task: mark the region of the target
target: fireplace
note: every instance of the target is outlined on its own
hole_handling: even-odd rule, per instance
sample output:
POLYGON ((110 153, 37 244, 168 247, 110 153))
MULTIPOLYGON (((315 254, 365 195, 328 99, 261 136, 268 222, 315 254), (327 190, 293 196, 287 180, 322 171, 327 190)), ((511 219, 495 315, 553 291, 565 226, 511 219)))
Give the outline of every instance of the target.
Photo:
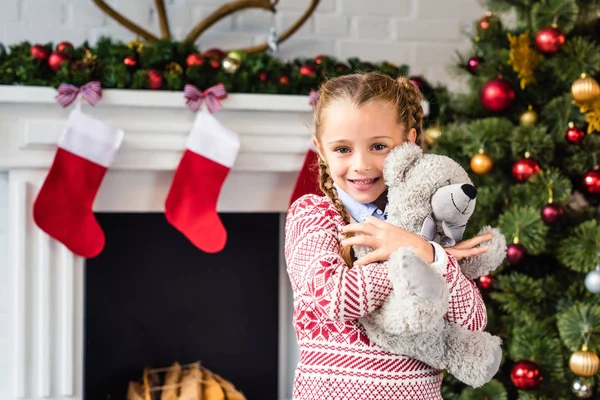
MULTIPOLYGON (((0 87, 0 171, 8 175, 8 222, 0 230, 8 235, 7 256, 5 283, 0 292, 0 302, 6 305, 6 312, 0 314, 0 399, 84 399, 85 373, 92 366, 86 365, 86 323, 86 283, 103 268, 102 257, 108 257, 111 238, 107 238, 106 253, 88 261, 76 256, 38 229, 32 219, 32 205, 54 156, 55 146, 70 110, 63 110, 54 101, 55 90, 48 88, 25 87, 0 87)), ((310 108, 304 96, 256 95, 229 95, 217 117, 224 125, 240 134, 242 144, 239 156, 221 192, 218 209, 227 225, 235 218, 264 218, 277 226, 274 231, 279 237, 264 269, 269 276, 270 287, 277 285, 277 302, 270 308, 276 307, 277 367, 276 399, 290 399, 293 369, 297 358, 297 351, 291 323, 291 296, 282 254, 283 228, 288 200, 310 138, 310 108)), ((164 201, 195 116, 184 107, 183 93, 106 90, 102 101, 94 110, 84 105, 84 111, 125 130, 125 137, 114 164, 105 177, 95 202, 94 209, 103 225, 119 218, 149 218, 158 224, 164 223, 164 201)), ((202 354, 179 362, 202 360, 202 354)), ((200 250, 189 249, 201 259, 200 250)), ((173 353, 172 362, 182 356, 173 353)), ((219 369, 207 361, 207 368, 219 369)), ((169 265, 164 265, 164 273, 169 273, 169 265)), ((227 246, 223 254, 214 257, 226 257, 227 246)), ((265 297, 265 305, 274 299, 265 297)), ((181 235, 183 246, 189 245, 181 235)))

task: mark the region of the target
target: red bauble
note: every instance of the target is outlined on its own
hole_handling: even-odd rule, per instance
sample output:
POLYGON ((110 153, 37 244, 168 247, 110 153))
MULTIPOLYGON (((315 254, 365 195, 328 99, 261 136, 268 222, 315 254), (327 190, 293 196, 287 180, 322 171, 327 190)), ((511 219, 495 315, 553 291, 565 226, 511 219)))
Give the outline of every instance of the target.
POLYGON ((197 65, 195 66, 200 66, 204 63, 205 59, 203 55, 196 53, 189 55, 186 60, 187 67, 197 65))
POLYGON ((525 158, 519 160, 513 165, 512 172, 513 177, 519 182, 524 182, 528 180, 532 176, 540 172, 540 168, 539 164, 534 160, 529 158, 525 158))
POLYGON ((216 48, 212 48, 201 54, 204 56, 208 58, 214 58, 219 60, 220 62, 226 56, 225 52, 223 50, 216 48))
POLYGON ((581 129, 577 127, 572 124, 569 124, 569 128, 566 132, 565 135, 566 139, 569 143, 576 144, 580 144, 583 139, 585 136, 585 132, 581 129))
POLYGON ((309 77, 313 77, 317 75, 316 74, 317 71, 315 67, 309 64, 308 64, 301 66, 299 69, 299 73, 303 76, 309 77))
POLYGON ((542 209, 541 213, 541 217, 544 222, 548 224, 552 224, 559 220, 564 214, 564 209, 559 205, 554 203, 550 203, 545 205, 542 209))
POLYGON ((147 84, 149 89, 158 89, 162 88, 163 82, 163 78, 161 72, 157 70, 148 70, 147 73, 147 84))
POLYGON ((48 64, 53 71, 58 71, 63 63, 71 61, 70 60, 70 56, 67 54, 62 52, 54 51, 48 58, 48 64))
POLYGON ((583 178, 583 184, 587 193, 592 194, 600 194, 600 169, 596 167, 593 170, 586 173, 583 178))
POLYGON ((516 363, 512 369, 510 377, 514 385, 520 390, 530 390, 536 388, 540 384, 543 379, 540 367, 535 362, 527 360, 523 360, 516 363))
POLYGON ((315 58, 315 62, 317 65, 321 65, 324 61, 329 59, 330 58, 326 55, 320 55, 315 58))
POLYGON ((480 99, 483 106, 490 111, 498 112, 507 108, 515 98, 515 92, 510 83, 502 79, 495 79, 485 84, 481 90, 480 99))
POLYGON ((259 73, 259 80, 262 82, 266 82, 268 79, 268 74, 266 72, 263 72, 259 73))
POLYGON ((285 76, 281 76, 279 79, 279 83, 282 85, 288 85, 289 83, 289 77, 285 76))
POLYGON ((30 53, 34 60, 39 61, 43 61, 47 59, 50 53, 44 46, 37 44, 33 46, 32 46, 30 50, 30 53))
POLYGON ((69 42, 65 41, 60 43, 56 46, 56 50, 60 52, 64 52, 69 49, 73 49, 74 46, 69 42))
POLYGON ((513 243, 507 246, 507 260, 512 264, 516 264, 520 262, 525 255, 526 253, 526 249, 521 244, 517 244, 513 243))
POLYGON ((475 56, 468 59, 466 66, 467 71, 472 74, 475 75, 478 73, 479 67, 483 62, 484 61, 483 57, 475 56))
POLYGON ((551 26, 539 30, 536 34, 535 40, 537 48, 542 52, 548 54, 553 54, 557 52, 564 45, 565 41, 565 35, 556 27, 551 26))
POLYGON ((136 66, 137 65, 137 61, 135 57, 132 56, 128 56, 124 58, 123 63, 128 67, 132 68, 136 66))
POLYGON ((481 287, 485 290, 487 290, 491 288, 493 283, 493 280, 491 276, 487 275, 483 276, 482 275, 479 279, 479 283, 481 287))

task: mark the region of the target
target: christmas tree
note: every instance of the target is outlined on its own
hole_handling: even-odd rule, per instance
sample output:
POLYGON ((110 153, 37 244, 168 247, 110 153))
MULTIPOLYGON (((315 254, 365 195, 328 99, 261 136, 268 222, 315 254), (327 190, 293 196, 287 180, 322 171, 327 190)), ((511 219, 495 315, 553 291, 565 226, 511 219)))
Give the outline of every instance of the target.
POLYGON ((461 163, 469 172, 478 191, 476 209, 464 237, 472 237, 484 225, 498 226, 508 242, 507 260, 498 270, 478 281, 488 309, 488 331, 503 337, 503 363, 494 380, 478 389, 465 387, 450 376, 446 376, 443 393, 445 399, 545 399, 600 398, 598 369, 600 361, 596 354, 600 349, 600 180, 600 86, 596 79, 600 77, 600 0, 487 0, 486 5, 489 12, 476 22, 469 34, 473 47, 467 52, 459 54, 456 71, 466 77, 467 87, 462 93, 450 93, 444 88, 439 89, 438 100, 442 107, 436 125, 426 129, 425 136, 431 152, 450 156, 461 163))

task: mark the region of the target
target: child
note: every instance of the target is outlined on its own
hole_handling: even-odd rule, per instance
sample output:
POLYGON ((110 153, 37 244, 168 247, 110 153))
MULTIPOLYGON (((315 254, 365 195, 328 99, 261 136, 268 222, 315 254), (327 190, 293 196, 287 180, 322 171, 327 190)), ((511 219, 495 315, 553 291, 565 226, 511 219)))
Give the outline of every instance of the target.
POLYGON ((487 251, 473 247, 491 237, 483 236, 462 242, 450 249, 445 249, 416 235, 385 222, 386 187, 382 174, 384 160, 390 149, 406 141, 416 142, 421 134, 423 114, 420 91, 406 78, 395 80, 383 74, 367 73, 348 75, 332 79, 322 84, 315 110, 316 131, 313 140, 318 152, 321 189, 326 196, 306 195, 295 201, 290 208, 286 223, 285 253, 287 268, 294 294, 294 323, 301 357, 295 373, 293 400, 420 400, 441 399, 442 372, 414 359, 386 352, 371 342, 357 320, 380 306, 392 289, 387 276, 389 256, 399 248, 410 246, 428 263, 436 262, 445 267, 451 298, 447 320, 474 330, 483 330, 487 321, 485 305, 475 284, 463 276, 455 260, 487 251), (367 245, 375 250, 362 259, 354 260, 351 247, 356 244, 367 245), (351 218, 358 222, 350 225, 351 218))

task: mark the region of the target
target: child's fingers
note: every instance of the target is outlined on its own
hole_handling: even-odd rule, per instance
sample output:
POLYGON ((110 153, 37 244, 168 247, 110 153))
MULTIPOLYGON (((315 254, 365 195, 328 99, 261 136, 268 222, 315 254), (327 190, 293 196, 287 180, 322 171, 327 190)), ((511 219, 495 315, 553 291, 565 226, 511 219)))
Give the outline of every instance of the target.
POLYGON ((374 236, 364 235, 360 235, 358 236, 354 236, 350 238, 345 239, 341 241, 342 246, 346 246, 361 245, 370 247, 375 248, 379 247, 380 240, 374 236))
POLYGON ((472 257, 481 254, 486 253, 490 249, 484 246, 483 247, 464 249, 449 248, 447 250, 457 261, 466 258, 472 257))
POLYGON ((487 233, 487 234, 476 236, 470 239, 462 241, 456 244, 453 248, 458 249, 469 249, 474 247, 482 243, 483 242, 491 240, 494 236, 490 233, 487 233))

